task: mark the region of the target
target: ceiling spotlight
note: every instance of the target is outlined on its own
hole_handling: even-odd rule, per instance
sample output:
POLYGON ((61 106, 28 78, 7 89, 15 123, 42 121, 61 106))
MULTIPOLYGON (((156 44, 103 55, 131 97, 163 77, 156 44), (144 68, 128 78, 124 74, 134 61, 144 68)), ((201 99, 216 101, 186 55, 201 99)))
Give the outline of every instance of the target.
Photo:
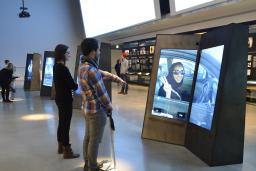
POLYGON ((22 5, 24 6, 20 7, 21 12, 19 13, 19 17, 22 18, 26 18, 30 17, 30 13, 25 10, 27 10, 29 9, 25 7, 24 4, 24 0, 22 0, 22 5))

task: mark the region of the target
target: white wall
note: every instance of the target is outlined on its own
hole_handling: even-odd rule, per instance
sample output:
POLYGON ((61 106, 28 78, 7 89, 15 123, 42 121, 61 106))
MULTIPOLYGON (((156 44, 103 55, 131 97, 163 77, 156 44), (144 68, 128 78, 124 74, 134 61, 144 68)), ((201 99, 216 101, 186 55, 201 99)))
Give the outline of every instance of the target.
POLYGON ((4 59, 10 59, 18 69, 16 75, 19 75, 23 77, 27 53, 32 53, 37 52, 43 56, 45 51, 53 51, 57 44, 62 43, 69 46, 74 57, 67 64, 72 74, 73 74, 75 62, 76 48, 84 37, 84 34, 82 20, 79 3, 79 0, 25 0, 25 5, 32 17, 28 18, 18 18, 19 9, 22 5, 22 0, 1 0, 0 21, 0 66, 3 66, 4 59))

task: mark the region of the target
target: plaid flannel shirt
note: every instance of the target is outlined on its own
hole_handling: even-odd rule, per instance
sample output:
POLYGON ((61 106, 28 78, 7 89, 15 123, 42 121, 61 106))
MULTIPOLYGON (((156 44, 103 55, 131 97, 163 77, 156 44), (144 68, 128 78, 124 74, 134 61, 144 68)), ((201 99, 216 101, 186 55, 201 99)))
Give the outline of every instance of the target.
POLYGON ((101 108, 105 109, 109 106, 111 107, 112 105, 108 94, 102 79, 107 80, 109 80, 117 82, 121 82, 122 81, 119 77, 114 75, 110 73, 96 68, 88 63, 87 63, 80 65, 80 72, 79 72, 81 92, 82 96, 85 97, 85 103, 86 113, 93 114, 100 110, 101 108))

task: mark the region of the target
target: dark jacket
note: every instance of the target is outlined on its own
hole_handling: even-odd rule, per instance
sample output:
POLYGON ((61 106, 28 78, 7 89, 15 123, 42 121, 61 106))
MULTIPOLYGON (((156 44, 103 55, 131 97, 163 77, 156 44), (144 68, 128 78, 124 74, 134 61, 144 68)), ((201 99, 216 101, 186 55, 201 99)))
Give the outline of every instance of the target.
POLYGON ((120 77, 120 70, 121 64, 119 63, 118 62, 115 66, 115 70, 117 75, 120 77))
POLYGON ((70 103, 73 100, 72 95, 72 90, 76 90, 78 87, 77 83, 75 83, 68 69, 64 64, 56 63, 53 68, 53 78, 55 86, 56 95, 55 98, 56 102, 70 103))
POLYGON ((6 68, 2 68, 4 69, 0 70, 0 85, 5 85, 6 86, 10 84, 12 80, 12 77, 13 71, 6 68))

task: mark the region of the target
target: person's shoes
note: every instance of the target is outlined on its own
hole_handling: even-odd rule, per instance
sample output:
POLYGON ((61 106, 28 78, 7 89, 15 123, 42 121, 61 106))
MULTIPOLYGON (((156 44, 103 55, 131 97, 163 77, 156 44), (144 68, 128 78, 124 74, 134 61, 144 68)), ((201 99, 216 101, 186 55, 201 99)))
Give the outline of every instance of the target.
POLYGON ((87 164, 85 164, 83 170, 84 171, 88 171, 89 169, 87 164))
MULTIPOLYGON (((104 163, 107 163, 108 161, 109 160, 104 160, 102 161, 98 163, 97 162, 98 168, 96 168, 96 171, 104 171, 100 168, 103 168, 104 163), (100 170, 97 170, 98 169, 100 170)), ((83 167, 84 170, 82 171, 89 171, 89 168, 87 163, 88 163, 87 161, 84 165, 84 169, 83 167)))
MULTIPOLYGON (((89 167, 88 170, 88 171, 107 171, 105 170, 104 170, 98 167, 99 168, 91 169, 89 170, 89 167)), ((85 171, 87 171, 86 169, 85 171)))
POLYGON ((10 103, 14 102, 8 99, 4 102, 10 103))
POLYGON ((126 95, 129 93, 126 92, 122 94, 126 95))
POLYGON ((73 153, 73 152, 70 146, 64 146, 63 151, 63 158, 66 159, 71 159, 80 157, 80 155, 78 154, 73 153))
POLYGON ((63 148, 64 148, 62 143, 58 143, 58 154, 63 154, 63 148))

